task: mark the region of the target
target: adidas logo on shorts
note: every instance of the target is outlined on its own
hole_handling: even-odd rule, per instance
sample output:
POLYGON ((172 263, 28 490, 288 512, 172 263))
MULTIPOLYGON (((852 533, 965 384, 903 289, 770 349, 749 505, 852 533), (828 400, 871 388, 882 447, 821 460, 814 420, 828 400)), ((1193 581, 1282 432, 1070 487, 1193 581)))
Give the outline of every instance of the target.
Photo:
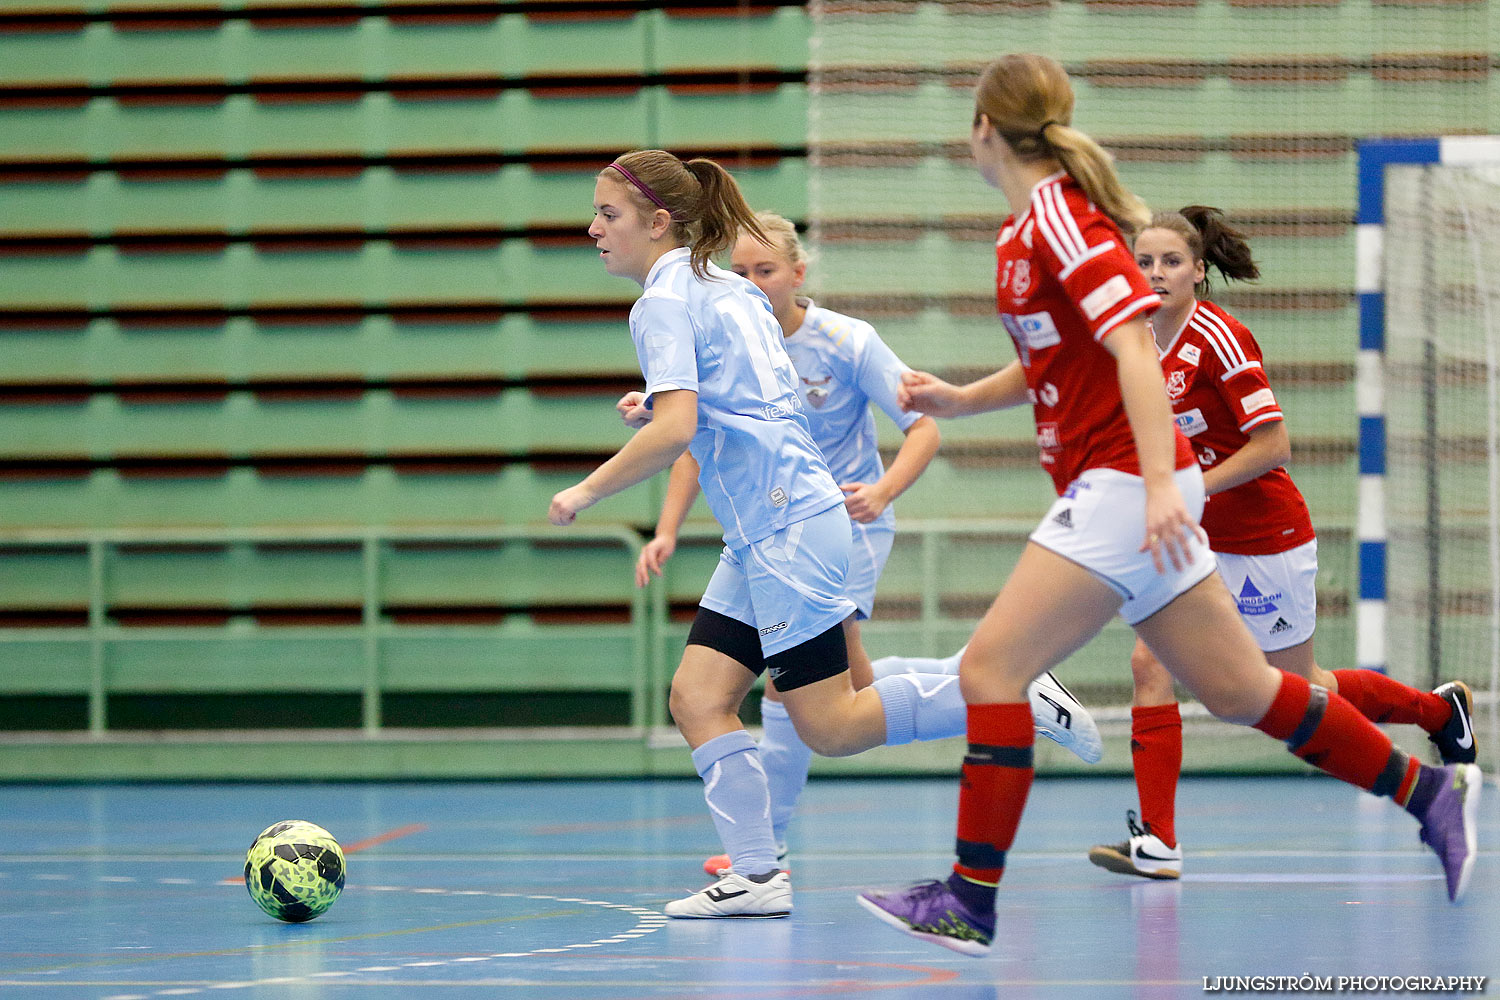
POLYGON ((1269 631, 1272 634, 1277 634, 1292 630, 1295 628, 1283 618, 1278 618, 1269 631))
POLYGON ((1071 508, 1065 508, 1052 518, 1053 522, 1064 528, 1070 529, 1074 528, 1071 516, 1071 508))

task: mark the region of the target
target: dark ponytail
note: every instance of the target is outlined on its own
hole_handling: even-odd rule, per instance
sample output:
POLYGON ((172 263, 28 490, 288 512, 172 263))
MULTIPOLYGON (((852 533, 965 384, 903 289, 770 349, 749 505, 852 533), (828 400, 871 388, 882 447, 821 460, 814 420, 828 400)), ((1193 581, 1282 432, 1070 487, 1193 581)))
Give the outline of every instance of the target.
MULTIPOLYGON (((1199 205, 1189 205, 1176 212, 1156 213, 1145 228, 1152 229, 1159 228, 1174 232, 1183 238, 1194 258, 1217 269, 1224 278, 1231 280, 1256 280, 1260 273, 1244 233, 1229 225, 1221 209, 1199 205)), ((1205 267, 1205 278, 1194 288, 1199 297, 1207 297, 1210 287, 1205 267)))

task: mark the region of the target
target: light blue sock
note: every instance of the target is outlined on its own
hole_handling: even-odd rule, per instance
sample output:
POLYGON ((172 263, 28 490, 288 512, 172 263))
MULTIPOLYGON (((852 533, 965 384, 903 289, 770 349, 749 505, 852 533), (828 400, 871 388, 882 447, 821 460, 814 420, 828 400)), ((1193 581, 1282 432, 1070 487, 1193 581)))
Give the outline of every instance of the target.
POLYGON ((888 656, 872 661, 874 677, 880 678, 906 673, 949 674, 956 675, 959 670, 959 664, 967 644, 955 653, 944 659, 913 657, 888 656))
POLYGON ((773 836, 778 845, 786 843, 786 830, 807 779, 812 752, 797 734, 784 704, 762 698, 761 709, 764 732, 760 745, 760 756, 769 787, 773 836))
POLYGON ((770 819, 770 802, 766 776, 754 740, 741 728, 709 740, 692 752, 693 764, 705 783, 705 798, 718 834, 736 872, 743 875, 757 875, 778 870, 770 819))
POLYGON ((931 740, 963 735, 967 728, 967 712, 957 676, 944 674, 901 673, 877 679, 872 686, 881 697, 886 723, 886 745, 899 745, 918 740, 931 740))

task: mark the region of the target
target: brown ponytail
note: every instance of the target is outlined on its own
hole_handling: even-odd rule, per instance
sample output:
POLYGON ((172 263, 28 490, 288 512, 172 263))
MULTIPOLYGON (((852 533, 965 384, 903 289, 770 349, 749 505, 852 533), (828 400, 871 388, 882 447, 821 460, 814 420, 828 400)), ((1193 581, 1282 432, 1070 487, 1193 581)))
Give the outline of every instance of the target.
POLYGON ((622 155, 605 172, 625 181, 632 200, 646 215, 663 208, 671 215, 671 233, 678 245, 690 248, 690 266, 697 277, 706 278, 709 258, 728 249, 743 229, 768 246, 772 245, 746 202, 734 177, 714 161, 699 157, 685 163, 673 154, 662 150, 637 150, 622 155))
POLYGON ((1065 70, 1053 59, 1033 54, 1008 54, 985 67, 975 88, 975 119, 983 113, 1021 160, 1054 157, 1101 211, 1111 218, 1127 237, 1143 228, 1150 216, 1144 202, 1125 187, 1114 168, 1112 156, 1084 132, 1070 126, 1075 96, 1065 70))
MULTIPOLYGON (((1253 280, 1259 278, 1260 273, 1246 238, 1242 232, 1229 225, 1221 209, 1201 205, 1189 205, 1176 212, 1156 213, 1145 228, 1169 230, 1182 237, 1194 259, 1216 268, 1224 278, 1231 280, 1253 280)), ((1208 297, 1210 284, 1205 267, 1205 278, 1194 288, 1198 297, 1208 297)))

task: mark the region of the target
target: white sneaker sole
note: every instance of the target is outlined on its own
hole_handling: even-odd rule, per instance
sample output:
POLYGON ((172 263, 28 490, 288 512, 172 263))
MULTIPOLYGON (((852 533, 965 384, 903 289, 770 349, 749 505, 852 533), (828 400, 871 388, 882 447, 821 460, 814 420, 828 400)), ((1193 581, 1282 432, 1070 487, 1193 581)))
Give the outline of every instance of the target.
POLYGON ((1478 854, 1477 815, 1483 784, 1483 776, 1478 766, 1474 764, 1460 765, 1467 788, 1462 814, 1465 840, 1468 851, 1467 856, 1461 868, 1459 877, 1452 899, 1453 904, 1459 902, 1466 892, 1478 854))
POLYGON ((1136 876, 1158 880, 1179 880, 1181 873, 1180 868, 1176 869, 1165 867, 1150 870, 1139 868, 1129 856, 1123 855, 1109 847, 1093 847, 1088 854, 1088 860, 1097 866, 1116 873, 1136 876))
POLYGON ((1086 708, 1047 672, 1034 681, 1027 691, 1036 732, 1069 750, 1086 763, 1093 764, 1102 759, 1103 751, 1102 738, 1095 722, 1086 708), (1060 726, 1056 716, 1059 708, 1066 711, 1070 718, 1070 726, 1060 726))

